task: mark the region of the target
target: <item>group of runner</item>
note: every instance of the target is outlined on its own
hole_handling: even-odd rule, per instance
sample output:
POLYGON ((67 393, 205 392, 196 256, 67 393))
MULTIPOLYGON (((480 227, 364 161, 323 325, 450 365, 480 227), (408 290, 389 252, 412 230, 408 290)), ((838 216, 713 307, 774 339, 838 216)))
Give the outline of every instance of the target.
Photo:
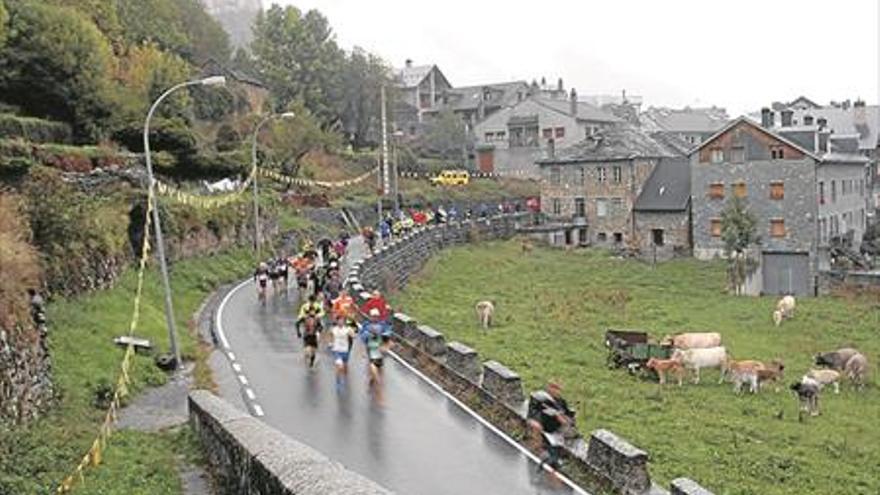
POLYGON ((384 356, 390 344, 391 328, 389 322, 390 308, 384 297, 377 291, 359 307, 346 289, 342 278, 341 265, 348 248, 349 237, 343 236, 337 240, 323 239, 314 244, 308 241, 303 246, 299 255, 286 259, 280 258, 261 263, 254 275, 259 301, 265 306, 268 286, 271 280, 275 294, 287 292, 288 270, 294 271, 302 303, 298 310, 295 330, 298 338, 302 340, 305 364, 313 369, 321 347, 325 347, 333 355, 336 371, 336 384, 338 391, 344 388, 348 372, 348 364, 355 342, 360 340, 366 353, 369 384, 378 402, 382 402, 382 371, 384 356))

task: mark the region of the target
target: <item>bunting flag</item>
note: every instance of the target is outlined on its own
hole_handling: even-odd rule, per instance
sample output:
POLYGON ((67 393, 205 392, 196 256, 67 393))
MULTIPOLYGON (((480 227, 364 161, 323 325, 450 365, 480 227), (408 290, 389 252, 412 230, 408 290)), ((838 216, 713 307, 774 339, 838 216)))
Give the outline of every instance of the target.
POLYGON ((258 169, 258 174, 263 177, 274 181, 292 185, 307 187, 338 188, 351 186, 362 182, 378 171, 378 166, 354 178, 340 181, 322 181, 292 177, 272 170, 262 168, 258 169))

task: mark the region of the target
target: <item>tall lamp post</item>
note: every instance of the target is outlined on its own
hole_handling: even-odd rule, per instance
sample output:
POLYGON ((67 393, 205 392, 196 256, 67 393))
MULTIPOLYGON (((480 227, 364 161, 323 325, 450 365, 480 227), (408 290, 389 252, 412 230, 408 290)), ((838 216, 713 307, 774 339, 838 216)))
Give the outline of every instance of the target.
POLYGON ((259 215, 259 210, 258 189, 256 168, 257 166, 257 150, 259 133, 263 126, 275 119, 287 119, 296 117, 294 112, 286 112, 279 114, 272 114, 267 116, 260 121, 255 128, 252 138, 252 169, 254 223, 254 245, 256 261, 260 262, 260 251, 261 241, 259 215))
POLYGON ((399 217, 400 213, 400 203, 399 180, 399 163, 400 141, 404 134, 401 130, 397 130, 392 133, 392 137, 394 146, 394 155, 392 176, 393 180, 392 184, 394 197, 395 216, 399 217))
MULTIPOLYGON (((174 318, 171 290, 165 253, 164 244, 158 208, 158 200, 154 194, 155 184, 152 167, 149 139, 149 125, 155 111, 161 102, 173 92, 184 87, 201 85, 205 86, 224 85, 226 81, 224 76, 214 76, 178 84, 172 87, 159 96, 151 106, 145 120, 143 135, 144 145, 145 161, 148 178, 148 190, 152 203, 152 220, 156 242, 157 254, 159 258, 165 296, 165 316, 168 329, 171 352, 174 357, 174 369, 180 365, 181 359, 174 318)), ((146 231, 143 235, 149 235, 146 231)))

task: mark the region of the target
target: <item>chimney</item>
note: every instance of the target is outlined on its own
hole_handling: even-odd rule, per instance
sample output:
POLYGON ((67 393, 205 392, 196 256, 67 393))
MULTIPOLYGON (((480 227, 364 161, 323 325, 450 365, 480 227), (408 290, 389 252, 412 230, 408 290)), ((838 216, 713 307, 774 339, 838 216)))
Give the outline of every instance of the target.
POLYGON ((412 59, 406 59, 405 62, 405 67, 407 68, 411 68, 413 63, 412 59))
POLYGON ((792 124, 793 110, 789 109, 784 109, 780 112, 781 114, 781 127, 790 127, 792 124))
POLYGON ((769 107, 765 107, 761 109, 761 123, 762 127, 766 128, 770 128, 774 127, 775 123, 775 116, 773 111, 769 107))
POLYGON ((570 93, 570 112, 571 116, 576 118, 578 114, 578 107, 577 92, 573 87, 570 93))

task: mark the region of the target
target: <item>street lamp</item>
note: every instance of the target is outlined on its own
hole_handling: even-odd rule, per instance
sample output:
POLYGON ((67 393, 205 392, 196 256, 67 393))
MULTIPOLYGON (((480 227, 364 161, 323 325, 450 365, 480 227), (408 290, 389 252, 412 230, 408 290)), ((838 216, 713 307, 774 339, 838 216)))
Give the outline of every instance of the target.
POLYGON ((260 262, 260 247, 261 243, 260 236, 258 193, 257 174, 257 153, 258 135, 263 126, 272 120, 277 119, 290 119, 296 116, 294 112, 285 112, 278 114, 272 114, 267 116, 260 121, 255 128, 252 138, 252 167, 254 223, 255 235, 254 240, 256 261, 260 262))
MULTIPOLYGON (((214 76, 177 84, 166 91, 157 98, 150 108, 145 120, 143 135, 145 160, 148 178, 148 195, 152 204, 152 220, 156 242, 157 255, 159 259, 165 295, 165 316, 168 329, 171 352, 174 357, 174 368, 179 367, 181 360, 180 351, 178 346, 167 263, 165 256, 164 244, 158 208, 158 199, 155 195, 155 181, 152 168, 149 138, 149 125, 155 111, 161 102, 173 92, 184 87, 201 85, 205 86, 224 85, 226 81, 225 76, 214 76)), ((143 234, 148 236, 148 231, 143 234)))

